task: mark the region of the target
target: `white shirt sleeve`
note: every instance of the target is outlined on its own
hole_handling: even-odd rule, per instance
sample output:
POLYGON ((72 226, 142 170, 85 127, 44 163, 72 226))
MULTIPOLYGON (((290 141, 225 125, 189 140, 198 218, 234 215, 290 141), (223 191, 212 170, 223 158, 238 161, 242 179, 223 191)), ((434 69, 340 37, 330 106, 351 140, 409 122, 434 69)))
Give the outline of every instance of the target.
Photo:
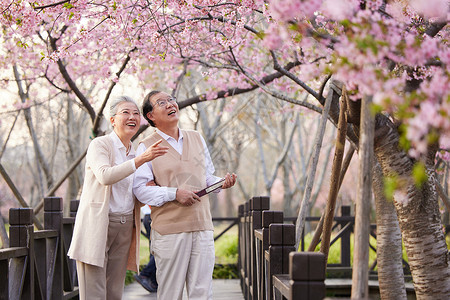
MULTIPOLYGON (((146 184, 150 181, 154 180, 151 162, 147 162, 140 166, 136 171, 134 175, 133 190, 134 194, 140 202, 153 206, 157 207, 161 206, 167 202, 175 200, 176 196, 176 188, 172 188, 156 186, 147 186, 146 184)), ((146 149, 145 145, 141 143, 138 147, 136 152, 136 156, 142 154, 146 149)))

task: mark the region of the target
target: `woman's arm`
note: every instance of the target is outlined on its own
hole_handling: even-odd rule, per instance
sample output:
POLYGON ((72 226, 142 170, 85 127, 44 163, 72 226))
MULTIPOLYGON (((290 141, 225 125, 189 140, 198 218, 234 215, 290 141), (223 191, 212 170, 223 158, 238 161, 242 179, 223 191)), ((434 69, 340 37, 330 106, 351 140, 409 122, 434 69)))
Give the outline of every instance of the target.
POLYGON ((111 165, 111 157, 114 150, 105 140, 96 138, 92 141, 89 146, 87 153, 86 160, 86 164, 88 168, 90 168, 99 182, 104 185, 111 185, 121 180, 134 173, 136 169, 135 165, 133 160, 129 160, 115 166, 111 165))

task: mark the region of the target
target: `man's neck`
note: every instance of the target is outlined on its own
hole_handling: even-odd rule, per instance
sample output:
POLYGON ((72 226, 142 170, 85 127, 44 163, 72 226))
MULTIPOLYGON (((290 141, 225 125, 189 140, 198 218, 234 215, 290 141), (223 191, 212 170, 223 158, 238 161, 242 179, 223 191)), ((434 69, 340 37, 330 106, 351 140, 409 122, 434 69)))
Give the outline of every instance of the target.
POLYGON ((157 127, 159 130, 175 139, 177 142, 179 138, 179 130, 178 126, 172 126, 170 127, 157 127))

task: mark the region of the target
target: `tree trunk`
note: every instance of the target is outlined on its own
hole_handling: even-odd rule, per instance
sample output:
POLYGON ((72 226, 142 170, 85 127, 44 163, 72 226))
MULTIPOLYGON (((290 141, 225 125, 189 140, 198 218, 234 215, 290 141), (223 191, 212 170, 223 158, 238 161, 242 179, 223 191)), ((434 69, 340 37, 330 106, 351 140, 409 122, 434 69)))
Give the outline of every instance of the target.
POLYGON ((385 300, 395 299, 399 300, 407 298, 406 293, 402 263, 402 239, 399 225, 394 205, 392 201, 385 199, 384 192, 383 176, 381 166, 375 162, 373 172, 373 187, 376 207, 377 225, 377 251, 378 277, 380 288, 380 293, 381 299, 385 300))
POLYGON ((399 135, 393 122, 382 116, 377 119, 375 153, 381 165, 384 176, 396 178, 397 188, 394 194, 394 204, 396 208, 400 226, 413 278, 417 299, 450 299, 450 272, 448 264, 448 251, 441 223, 433 169, 428 169, 428 181, 420 188, 416 186, 412 176, 413 162, 404 151, 399 148, 399 135))
MULTIPOLYGON (((37 168, 38 173, 40 173, 39 167, 41 167, 45 174, 46 186, 47 189, 51 187, 53 183, 53 178, 52 174, 39 143, 37 137, 32 121, 31 113, 30 112, 30 108, 24 108, 23 111, 33 144, 37 162, 38 162, 37 168)), ((16 66, 13 66, 13 69, 19 92, 19 95, 23 104, 28 100, 27 92, 24 91, 22 84, 21 77, 18 70, 16 66)), ((43 187, 39 184, 41 191, 40 196, 44 194, 43 187)))

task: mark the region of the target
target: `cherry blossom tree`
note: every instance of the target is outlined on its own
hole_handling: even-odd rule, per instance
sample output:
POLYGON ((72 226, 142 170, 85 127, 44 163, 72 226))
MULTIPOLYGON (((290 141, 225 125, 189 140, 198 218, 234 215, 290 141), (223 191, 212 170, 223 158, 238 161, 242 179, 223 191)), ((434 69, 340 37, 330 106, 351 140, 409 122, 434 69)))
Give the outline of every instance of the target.
MULTIPOLYGON (((329 78, 343 82, 349 94, 347 140, 358 146, 359 115, 362 98, 370 97, 374 100, 375 124, 375 152, 385 184, 374 184, 374 193, 381 199, 393 200, 408 256, 418 299, 450 297, 450 281, 447 249, 440 220, 434 167, 436 155, 447 161, 450 157, 450 108, 448 4, 445 0, 378 1, 334 0, 264 0, 107 1, 69 0, 63 1, 44 0, 40 1, 10 1, 0 4, 3 46, 0 67, 8 69, 17 64, 28 82, 36 82, 27 102, 15 104, 19 107, 26 107, 42 97, 37 86, 44 86, 51 90, 75 95, 91 119, 94 135, 101 134, 100 123, 105 105, 116 83, 124 76, 131 76, 147 89, 163 81, 166 88, 178 93, 184 78, 200 73, 207 87, 201 91, 190 91, 190 96, 180 101, 179 106, 183 108, 205 101, 234 97, 257 89, 274 97, 306 108, 313 112, 320 112, 325 102, 329 78), (108 91, 103 99, 89 98, 87 90, 83 90, 83 82, 93 82, 95 89, 108 91), (165 73, 163 79, 155 75, 165 73)), ((333 99, 329 117, 336 125, 339 112, 338 99, 333 99)), ((380 290, 393 288, 380 285, 380 290)))

